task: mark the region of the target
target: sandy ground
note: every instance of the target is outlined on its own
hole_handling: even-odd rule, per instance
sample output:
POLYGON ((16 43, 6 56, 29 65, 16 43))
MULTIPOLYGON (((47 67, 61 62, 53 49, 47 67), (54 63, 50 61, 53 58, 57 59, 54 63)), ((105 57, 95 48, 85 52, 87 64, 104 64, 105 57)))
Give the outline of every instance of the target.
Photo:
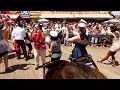
MULTIPOLYGON (((39 68, 38 70, 35 70, 35 66, 34 64, 35 60, 33 59, 31 59, 27 61, 23 60, 24 59, 17 60, 15 56, 15 52, 11 52, 13 53, 9 53, 9 66, 14 67, 12 68, 14 69, 9 72, 4 72, 4 63, 1 63, 0 66, 0 79, 43 79, 43 68, 39 68)), ((93 59, 102 73, 105 75, 110 79, 120 79, 120 66, 113 67, 109 62, 110 61, 105 61, 104 64, 99 63, 98 64, 97 59, 101 58, 106 55, 107 52, 109 48, 105 47, 107 48, 99 47, 93 47, 87 46, 88 53, 91 54, 93 59)), ((68 57, 73 48, 74 47, 70 46, 66 47, 67 46, 62 45, 62 54, 63 52, 61 59, 63 60, 67 60, 68 57)), ((115 56, 117 61, 120 62, 120 52, 118 52, 115 56)), ((51 59, 49 57, 45 59, 48 61, 51 59)), ((13 50, 14 49, 11 43, 10 46, 11 46, 13 50)), ((40 59, 40 63, 41 65, 41 61, 40 59)))

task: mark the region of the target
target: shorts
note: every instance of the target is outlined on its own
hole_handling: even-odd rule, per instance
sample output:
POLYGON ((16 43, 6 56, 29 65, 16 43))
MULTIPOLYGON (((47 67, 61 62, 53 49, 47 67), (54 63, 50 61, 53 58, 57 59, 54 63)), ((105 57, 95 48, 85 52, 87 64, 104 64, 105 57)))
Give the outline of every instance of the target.
POLYGON ((0 54, 0 58, 1 58, 5 55, 8 54, 8 51, 6 51, 0 54))
POLYGON ((41 56, 41 60, 45 60, 46 53, 46 49, 40 50, 38 50, 34 49, 34 56, 37 61, 39 61, 39 58, 37 57, 41 56))

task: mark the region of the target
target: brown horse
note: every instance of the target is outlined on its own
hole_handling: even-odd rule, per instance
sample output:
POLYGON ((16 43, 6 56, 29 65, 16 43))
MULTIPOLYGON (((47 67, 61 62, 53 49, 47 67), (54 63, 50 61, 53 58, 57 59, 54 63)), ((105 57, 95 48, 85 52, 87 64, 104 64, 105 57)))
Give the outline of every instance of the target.
POLYGON ((107 77, 102 74, 102 73, 95 69, 88 66, 83 65, 77 62, 78 63, 74 62, 71 62, 63 60, 57 60, 59 61, 55 61, 50 63, 46 65, 47 70, 48 69, 47 73, 46 73, 44 78, 47 79, 107 79, 107 77))

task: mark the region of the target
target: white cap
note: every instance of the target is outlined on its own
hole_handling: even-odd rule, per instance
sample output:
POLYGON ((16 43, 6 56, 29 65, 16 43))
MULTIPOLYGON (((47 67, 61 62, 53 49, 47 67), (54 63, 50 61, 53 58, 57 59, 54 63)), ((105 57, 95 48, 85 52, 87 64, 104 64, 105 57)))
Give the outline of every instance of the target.
POLYGON ((86 24, 84 23, 80 23, 79 22, 78 27, 86 27, 86 24))
POLYGON ((50 36, 55 37, 59 36, 57 35, 59 34, 55 31, 50 31, 50 36))

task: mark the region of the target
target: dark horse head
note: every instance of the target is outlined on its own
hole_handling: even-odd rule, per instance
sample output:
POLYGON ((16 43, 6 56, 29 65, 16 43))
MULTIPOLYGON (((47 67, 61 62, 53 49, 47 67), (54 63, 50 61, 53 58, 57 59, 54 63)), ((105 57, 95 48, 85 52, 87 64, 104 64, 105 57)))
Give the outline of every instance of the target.
POLYGON ((49 63, 46 67, 48 70, 45 76, 45 79, 106 79, 108 78, 101 73, 97 71, 93 68, 87 66, 72 62, 70 62, 63 60, 57 60, 59 61, 55 61, 51 63, 49 63))

